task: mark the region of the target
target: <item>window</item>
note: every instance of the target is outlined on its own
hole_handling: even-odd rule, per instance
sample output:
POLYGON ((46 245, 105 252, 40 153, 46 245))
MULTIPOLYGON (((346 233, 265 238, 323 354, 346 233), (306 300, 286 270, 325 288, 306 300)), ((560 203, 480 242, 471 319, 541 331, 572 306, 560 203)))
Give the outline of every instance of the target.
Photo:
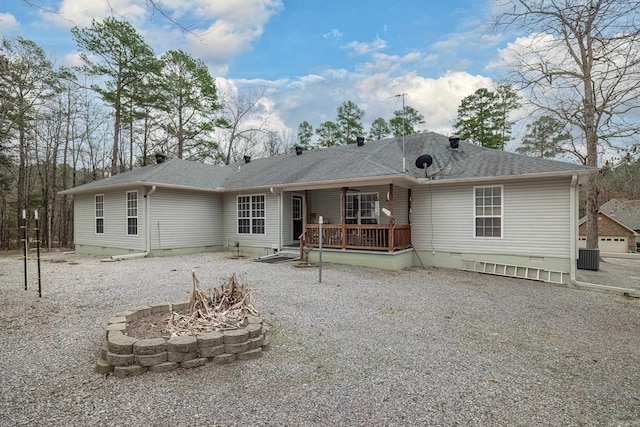
POLYGON ((346 224, 378 224, 378 193, 363 193, 361 194, 347 194, 346 205, 346 224))
POLYGON ((104 234, 104 195, 95 195, 95 234, 104 234))
POLYGON ((503 190, 502 186, 496 186, 494 187, 474 187, 474 219, 475 223, 474 232, 474 237, 493 237, 502 238, 502 199, 503 190))
POLYGON ((237 201, 238 234, 265 234, 265 195, 251 195, 249 196, 238 196, 237 201))
POLYGON ((126 204, 127 226, 127 235, 138 235, 138 192, 136 191, 126 192, 126 204))

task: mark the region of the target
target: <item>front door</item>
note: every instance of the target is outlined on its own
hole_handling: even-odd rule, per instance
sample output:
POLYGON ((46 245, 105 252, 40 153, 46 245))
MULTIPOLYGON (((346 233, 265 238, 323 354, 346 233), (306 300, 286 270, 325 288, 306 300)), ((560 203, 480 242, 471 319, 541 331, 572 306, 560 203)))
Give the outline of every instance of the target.
POLYGON ((292 196, 292 211, 293 233, 293 240, 298 241, 300 236, 303 231, 302 203, 302 196, 292 196))

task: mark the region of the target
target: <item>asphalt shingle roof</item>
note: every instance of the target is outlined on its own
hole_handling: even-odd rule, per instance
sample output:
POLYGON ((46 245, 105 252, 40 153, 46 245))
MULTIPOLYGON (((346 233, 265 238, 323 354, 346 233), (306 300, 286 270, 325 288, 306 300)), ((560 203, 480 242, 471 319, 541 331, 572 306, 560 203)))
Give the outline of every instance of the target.
POLYGON ((235 190, 246 188, 281 186, 300 184, 318 184, 331 181, 402 175, 403 145, 406 164, 406 175, 415 178, 425 178, 425 170, 415 167, 415 161, 422 153, 433 156, 433 163, 427 170, 428 176, 440 180, 463 179, 474 179, 516 176, 532 174, 586 172, 595 169, 559 161, 534 158, 508 152, 484 148, 461 141, 457 149, 450 149, 448 137, 429 132, 406 136, 404 140, 400 137, 368 142, 361 146, 353 144, 324 149, 304 151, 301 155, 291 153, 253 160, 249 163, 237 163, 225 166, 211 165, 171 158, 163 163, 147 166, 66 191, 72 193, 130 182, 140 182, 149 184, 190 187, 202 189, 235 190))
POLYGON ((601 211, 613 218, 617 221, 634 230, 640 230, 640 200, 612 199, 600 206, 600 211, 601 211))

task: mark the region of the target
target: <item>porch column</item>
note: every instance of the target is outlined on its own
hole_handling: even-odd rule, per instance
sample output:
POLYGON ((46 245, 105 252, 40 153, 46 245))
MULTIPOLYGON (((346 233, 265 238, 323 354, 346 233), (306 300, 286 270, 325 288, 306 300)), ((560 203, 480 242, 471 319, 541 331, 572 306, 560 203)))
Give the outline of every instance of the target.
POLYGON ((389 186, 389 202, 388 200, 389 211, 391 212, 391 216, 389 219, 389 229, 388 248, 389 252, 392 252, 394 248, 394 228, 395 218, 393 204, 393 185, 392 182, 389 186))
POLYGON ((342 187, 342 231, 341 235, 342 239, 341 245, 342 243, 342 250, 346 249, 346 207, 347 187, 342 187))

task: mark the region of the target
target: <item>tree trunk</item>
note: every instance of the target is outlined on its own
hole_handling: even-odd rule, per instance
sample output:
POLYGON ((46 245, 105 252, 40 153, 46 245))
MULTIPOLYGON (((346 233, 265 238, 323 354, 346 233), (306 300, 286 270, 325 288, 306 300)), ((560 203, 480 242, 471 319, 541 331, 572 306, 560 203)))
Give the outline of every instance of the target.
POLYGON ((19 130, 19 163, 17 189, 17 213, 18 223, 20 223, 22 216, 22 211, 28 208, 27 204, 26 163, 26 135, 22 125, 19 130))
MULTIPOLYGON (((596 125, 595 121, 596 113, 594 102, 594 84, 591 77, 592 63, 593 53, 591 49, 591 39, 587 39, 587 45, 583 47, 581 52, 583 60, 583 72, 584 96, 583 100, 584 112, 585 136, 587 148, 587 166, 598 167, 598 138, 596 125)), ((599 207, 598 202, 598 187, 596 173, 589 176, 587 191, 587 238, 586 247, 589 249, 598 249, 598 222, 597 220, 599 207)))

